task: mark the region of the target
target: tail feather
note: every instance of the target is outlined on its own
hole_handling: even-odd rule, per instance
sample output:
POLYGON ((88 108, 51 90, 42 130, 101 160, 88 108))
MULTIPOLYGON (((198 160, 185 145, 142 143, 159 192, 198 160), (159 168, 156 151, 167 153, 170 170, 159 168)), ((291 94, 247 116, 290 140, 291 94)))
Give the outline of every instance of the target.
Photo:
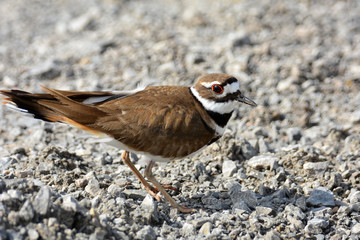
POLYGON ((98 97, 113 96, 114 94, 110 92, 86 92, 64 91, 56 90, 44 87, 42 89, 48 93, 34 94, 19 90, 0 90, 0 93, 5 96, 2 98, 5 102, 3 103, 13 103, 19 108, 25 110, 29 113, 33 114, 34 117, 43 120, 53 122, 62 122, 70 124, 82 129, 95 133, 97 131, 91 128, 91 127, 99 117, 107 115, 108 114, 102 111, 94 104, 84 104, 83 101, 91 97, 98 97))

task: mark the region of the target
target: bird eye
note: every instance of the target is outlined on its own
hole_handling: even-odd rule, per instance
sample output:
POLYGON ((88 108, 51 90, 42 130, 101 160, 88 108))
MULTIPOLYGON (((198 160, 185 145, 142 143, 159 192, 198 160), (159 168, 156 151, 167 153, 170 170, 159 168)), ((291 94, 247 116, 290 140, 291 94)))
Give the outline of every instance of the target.
POLYGON ((214 91, 216 94, 220 94, 223 93, 223 87, 217 84, 214 84, 214 86, 213 84, 211 88, 213 92, 214 91))

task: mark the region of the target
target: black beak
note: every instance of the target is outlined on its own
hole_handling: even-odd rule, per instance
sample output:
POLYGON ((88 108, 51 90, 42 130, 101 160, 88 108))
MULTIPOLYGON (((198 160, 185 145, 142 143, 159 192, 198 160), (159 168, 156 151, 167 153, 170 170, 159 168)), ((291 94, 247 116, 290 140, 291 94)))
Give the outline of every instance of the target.
POLYGON ((254 106, 258 106, 257 105, 255 102, 248 98, 242 95, 239 95, 238 99, 236 99, 240 102, 250 105, 256 107, 254 106))

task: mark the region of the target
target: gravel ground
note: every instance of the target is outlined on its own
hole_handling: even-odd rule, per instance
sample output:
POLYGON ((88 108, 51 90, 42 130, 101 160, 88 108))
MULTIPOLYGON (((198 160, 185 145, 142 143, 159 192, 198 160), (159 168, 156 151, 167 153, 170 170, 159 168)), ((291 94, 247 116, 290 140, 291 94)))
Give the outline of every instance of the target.
MULTIPOLYGON (((2 0, 0 4, 0 88, 18 88, 30 91, 40 91, 40 85, 61 89, 84 90, 131 89, 141 85, 191 85, 197 77, 210 72, 223 72, 231 74, 242 80, 243 92, 260 105, 255 108, 243 105, 233 117, 223 138, 196 157, 159 165, 154 174, 165 184, 172 184, 180 189, 180 193, 172 193, 177 202, 199 210, 191 214, 179 213, 166 202, 156 202, 148 196, 132 172, 122 163, 120 150, 95 142, 81 131, 64 125, 44 123, 25 116, 4 106, 0 106, 0 239, 286 239, 359 239, 360 227, 360 1, 265 1, 190 1, 148 1, 84 0, 38 1, 2 0)), ((144 170, 139 156, 132 155, 137 167, 144 170)))

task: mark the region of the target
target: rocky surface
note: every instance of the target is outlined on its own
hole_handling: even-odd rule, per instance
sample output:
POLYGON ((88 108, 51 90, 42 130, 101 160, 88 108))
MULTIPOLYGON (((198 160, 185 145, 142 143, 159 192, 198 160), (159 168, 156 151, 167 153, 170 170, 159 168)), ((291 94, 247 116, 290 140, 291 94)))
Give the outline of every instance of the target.
MULTIPOLYGON (((167 202, 157 202, 148 196, 134 175, 120 160, 121 151, 100 143, 96 143, 81 131, 64 125, 44 123, 25 116, 4 106, 0 106, 0 239, 279 239, 359 239, 360 223, 360 1, 229 1, 166 1, 97 1, 93 0, 35 1, 4 0, 0 2, 0 87, 39 91, 41 85, 63 89, 82 90, 131 89, 141 85, 191 85, 197 77, 210 72, 226 72, 242 80, 243 92, 259 104, 257 108, 242 105, 232 118, 224 137, 194 158, 158 165, 154 174, 163 182, 179 188, 179 193, 171 192, 177 202, 198 210, 192 214, 182 214, 171 208, 167 202)), ((136 166, 144 170, 140 160, 136 166)))

